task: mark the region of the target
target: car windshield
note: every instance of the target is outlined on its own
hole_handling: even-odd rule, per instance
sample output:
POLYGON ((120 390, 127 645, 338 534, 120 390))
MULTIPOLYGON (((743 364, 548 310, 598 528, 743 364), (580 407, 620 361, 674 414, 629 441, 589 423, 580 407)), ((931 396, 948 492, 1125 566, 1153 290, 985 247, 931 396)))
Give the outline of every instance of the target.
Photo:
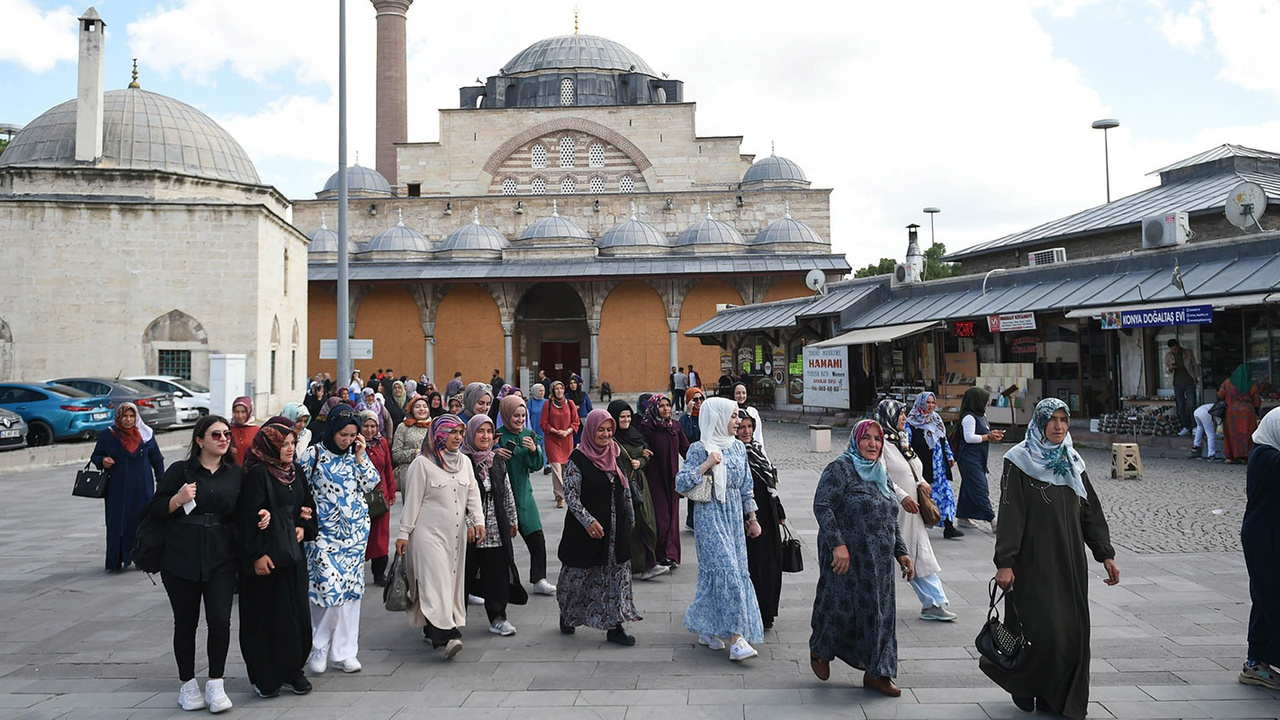
POLYGON ((156 393, 156 389, 135 381, 122 378, 114 381, 115 384, 131 391, 144 395, 152 395, 156 393))
POLYGON ((72 387, 54 383, 46 385, 42 388, 68 397, 91 397, 90 394, 72 387))
POLYGON ((206 393, 210 392, 210 389, 200 383, 190 380, 176 377, 169 380, 174 383, 192 392, 199 393, 206 393))

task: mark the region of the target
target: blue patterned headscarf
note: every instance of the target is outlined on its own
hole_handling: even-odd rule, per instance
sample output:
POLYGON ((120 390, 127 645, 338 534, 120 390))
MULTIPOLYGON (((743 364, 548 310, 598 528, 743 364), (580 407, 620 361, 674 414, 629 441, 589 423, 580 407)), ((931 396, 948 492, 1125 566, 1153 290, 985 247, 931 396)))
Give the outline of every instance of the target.
POLYGON ((1045 433, 1045 426, 1057 410, 1069 411, 1066 404, 1055 396, 1039 401, 1027 429, 1026 438, 1007 452, 1004 457, 1032 478, 1049 484, 1070 487, 1081 499, 1088 499, 1082 477, 1086 465, 1078 452, 1074 450, 1069 432, 1060 444, 1050 444, 1045 433))
POLYGON ((940 416, 936 411, 929 413, 924 412, 926 405, 929 400, 936 397, 933 392, 922 392, 917 396, 913 406, 907 416, 907 424, 911 427, 923 432, 929 447, 933 448, 946 437, 945 426, 940 416))
POLYGON ((852 461, 858 474, 863 480, 874 483, 882 495, 887 498, 891 496, 888 486, 888 474, 882 456, 874 461, 864 458, 860 453, 858 443, 872 426, 880 429, 883 436, 883 430, 875 420, 863 420, 856 425, 849 442, 848 446, 843 454, 852 461))

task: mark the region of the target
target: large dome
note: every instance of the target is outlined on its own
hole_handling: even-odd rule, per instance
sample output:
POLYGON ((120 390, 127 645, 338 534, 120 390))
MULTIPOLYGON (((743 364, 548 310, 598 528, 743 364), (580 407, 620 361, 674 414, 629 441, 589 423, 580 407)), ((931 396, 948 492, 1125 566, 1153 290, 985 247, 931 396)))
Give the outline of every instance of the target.
POLYGON ((744 175, 741 182, 744 187, 753 184, 772 184, 777 183, 810 185, 809 181, 798 164, 785 158, 772 155, 754 163, 744 175))
POLYGON ((574 34, 549 38, 533 43, 512 58, 502 69, 504 74, 509 75, 553 69, 581 69, 612 70, 641 73, 656 77, 657 73, 638 55, 621 44, 598 36, 574 34))
MULTIPOLYGON (((348 188, 349 197, 393 196, 394 193, 385 177, 373 169, 361 166, 356 164, 347 168, 348 188)), ((318 198, 325 199, 337 196, 341 178, 339 170, 330 176, 321 192, 316 194, 318 198)))
MULTIPOLYGON (((135 88, 107 91, 103 97, 104 134, 102 159, 95 168, 152 170, 230 182, 258 185, 260 180, 253 163, 243 149, 230 134, 205 114, 189 105, 165 96, 135 88)), ((81 167, 75 159, 76 101, 72 100, 55 106, 34 120, 15 136, 0 160, 0 167, 81 167)))

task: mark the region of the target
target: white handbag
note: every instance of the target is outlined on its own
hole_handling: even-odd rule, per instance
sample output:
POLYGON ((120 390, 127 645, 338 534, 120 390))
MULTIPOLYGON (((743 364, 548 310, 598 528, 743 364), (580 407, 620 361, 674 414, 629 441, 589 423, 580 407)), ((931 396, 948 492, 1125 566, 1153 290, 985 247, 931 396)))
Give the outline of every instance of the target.
POLYGON ((711 502, 714 497, 714 479, 712 473, 708 472, 702 476, 702 480, 688 491, 683 494, 686 499, 695 502, 711 502))

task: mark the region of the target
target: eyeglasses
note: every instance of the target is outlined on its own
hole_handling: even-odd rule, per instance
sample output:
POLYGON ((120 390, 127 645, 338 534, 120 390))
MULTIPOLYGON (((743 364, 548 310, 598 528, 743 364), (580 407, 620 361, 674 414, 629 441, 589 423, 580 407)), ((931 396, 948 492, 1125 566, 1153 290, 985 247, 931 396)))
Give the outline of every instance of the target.
POLYGON ((704 396, 694 396, 696 397, 692 398, 691 402, 702 402, 706 399, 705 398, 704 396))
POLYGON ((224 439, 228 439, 228 440, 232 438, 232 432, 228 430, 229 431, 212 431, 208 433, 209 437, 216 440, 224 439))

